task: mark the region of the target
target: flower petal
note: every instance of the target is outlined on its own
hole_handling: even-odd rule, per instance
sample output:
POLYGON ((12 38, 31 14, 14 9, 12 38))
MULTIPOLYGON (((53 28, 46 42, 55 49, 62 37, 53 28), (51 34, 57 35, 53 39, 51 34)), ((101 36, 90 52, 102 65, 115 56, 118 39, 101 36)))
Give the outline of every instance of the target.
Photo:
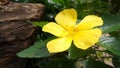
POLYGON ((57 14, 55 18, 56 22, 64 28, 68 30, 68 29, 72 27, 73 28, 76 23, 77 17, 77 13, 75 9, 64 9, 64 10, 57 14))
POLYGON ((102 34, 102 33, 101 29, 97 28, 89 30, 87 30, 80 31, 74 36, 73 40, 76 47, 81 49, 85 50, 92 46, 99 41, 99 39, 102 34))
POLYGON ((89 15, 85 17, 76 27, 77 32, 78 31, 81 30, 89 29, 99 26, 103 25, 103 21, 102 18, 99 17, 94 15, 89 15))
POLYGON ((72 42, 72 39, 71 38, 63 37, 64 38, 60 38, 52 40, 49 42, 47 44, 48 51, 51 53, 62 52, 68 49, 70 46, 72 42))
POLYGON ((51 22, 47 24, 42 28, 42 31, 50 33, 58 37, 63 37, 67 35, 68 33, 65 29, 55 23, 51 22))

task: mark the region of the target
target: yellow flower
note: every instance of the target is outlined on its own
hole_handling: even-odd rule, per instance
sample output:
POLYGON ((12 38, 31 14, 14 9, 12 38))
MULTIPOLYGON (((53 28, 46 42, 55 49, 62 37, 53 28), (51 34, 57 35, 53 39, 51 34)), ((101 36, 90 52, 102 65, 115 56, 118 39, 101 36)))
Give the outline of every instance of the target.
POLYGON ((73 40, 73 42, 77 48, 79 48, 85 50, 92 46, 99 41, 99 39, 102 34, 102 33, 101 29, 97 28, 95 28, 95 27, 103 25, 103 21, 100 17, 93 15, 89 15, 87 16, 82 20, 81 21, 79 24, 76 24, 77 18, 77 13, 75 9, 64 9, 64 10, 60 12, 56 15, 55 19, 57 23, 53 22, 51 22, 45 25, 42 29, 45 33, 46 32, 50 33, 58 37, 57 39, 52 40, 47 43, 47 47, 49 52, 52 53, 58 52, 62 52, 70 48, 72 42, 73 40))

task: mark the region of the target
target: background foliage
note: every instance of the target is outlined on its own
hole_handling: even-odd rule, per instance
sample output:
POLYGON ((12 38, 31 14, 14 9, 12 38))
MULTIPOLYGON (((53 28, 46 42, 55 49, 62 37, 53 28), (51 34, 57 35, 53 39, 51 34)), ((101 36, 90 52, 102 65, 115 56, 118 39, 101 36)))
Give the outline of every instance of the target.
POLYGON ((119 3, 120 5, 120 0, 16 0, 16 2, 29 3, 41 3, 45 5, 46 7, 44 17, 42 22, 36 21, 33 22, 33 24, 39 28, 39 31, 37 39, 34 45, 29 48, 22 51, 17 54, 19 57, 24 58, 29 58, 29 60, 26 66, 26 68, 120 68, 120 46, 120 8, 119 3), (78 15, 78 19, 80 20, 85 16, 91 14, 97 15, 103 18, 104 24, 102 27, 100 27, 103 31, 103 35, 100 40, 95 46, 84 51, 85 50, 78 49, 72 45, 72 46, 69 51, 64 52, 55 54, 51 54, 47 51, 46 47, 46 43, 50 40, 54 38, 56 38, 55 37, 47 33, 42 32, 41 29, 43 26, 44 25, 50 21, 54 21, 54 18, 57 13, 66 8, 73 8, 77 10, 78 15))

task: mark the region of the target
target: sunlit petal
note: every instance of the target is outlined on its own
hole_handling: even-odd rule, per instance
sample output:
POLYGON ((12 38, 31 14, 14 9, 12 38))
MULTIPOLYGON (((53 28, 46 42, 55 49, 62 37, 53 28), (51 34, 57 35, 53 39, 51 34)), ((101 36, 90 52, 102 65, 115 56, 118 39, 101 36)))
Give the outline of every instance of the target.
POLYGON ((73 39, 75 46, 81 49, 85 50, 92 46, 99 41, 99 39, 102 34, 102 33, 101 29, 97 28, 94 29, 88 30, 79 31, 76 35, 75 35, 73 39))
POLYGON ((77 18, 77 14, 76 10, 72 9, 64 9, 64 10, 57 14, 55 18, 56 22, 64 28, 68 30, 69 28, 73 28, 76 23, 77 18))
POLYGON ((47 43, 47 48, 50 53, 61 52, 65 51, 66 50, 70 47, 72 40, 73 39, 69 38, 63 37, 65 38, 60 38, 52 40, 51 41, 47 43))
POLYGON ((48 24, 44 26, 42 30, 45 32, 51 33, 52 34, 58 37, 63 37, 67 35, 68 33, 65 29, 55 23, 51 22, 49 23, 48 24))
POLYGON ((89 29, 99 26, 103 25, 103 21, 100 17, 93 15, 89 15, 85 17, 76 27, 76 29, 77 31, 82 30, 89 29))

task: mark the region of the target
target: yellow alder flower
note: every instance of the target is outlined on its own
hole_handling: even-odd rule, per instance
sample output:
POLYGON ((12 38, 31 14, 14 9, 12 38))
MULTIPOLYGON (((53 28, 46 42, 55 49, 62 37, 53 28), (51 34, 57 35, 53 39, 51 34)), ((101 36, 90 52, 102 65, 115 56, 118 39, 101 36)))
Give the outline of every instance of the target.
POLYGON ((99 41, 99 39, 102 34, 102 33, 101 29, 97 28, 95 28, 95 27, 103 25, 103 20, 99 17, 94 15, 90 15, 86 16, 83 20, 80 21, 80 23, 76 24, 77 18, 77 13, 75 9, 64 9, 64 10, 58 13, 55 18, 56 22, 55 24, 55 22, 51 22, 45 25, 42 29, 45 33, 46 32, 50 33, 58 37, 57 39, 52 40, 47 43, 47 47, 49 52, 52 53, 58 52, 62 52, 70 48, 72 42, 73 40, 73 42, 77 48, 79 48, 85 50, 92 46, 99 41))

